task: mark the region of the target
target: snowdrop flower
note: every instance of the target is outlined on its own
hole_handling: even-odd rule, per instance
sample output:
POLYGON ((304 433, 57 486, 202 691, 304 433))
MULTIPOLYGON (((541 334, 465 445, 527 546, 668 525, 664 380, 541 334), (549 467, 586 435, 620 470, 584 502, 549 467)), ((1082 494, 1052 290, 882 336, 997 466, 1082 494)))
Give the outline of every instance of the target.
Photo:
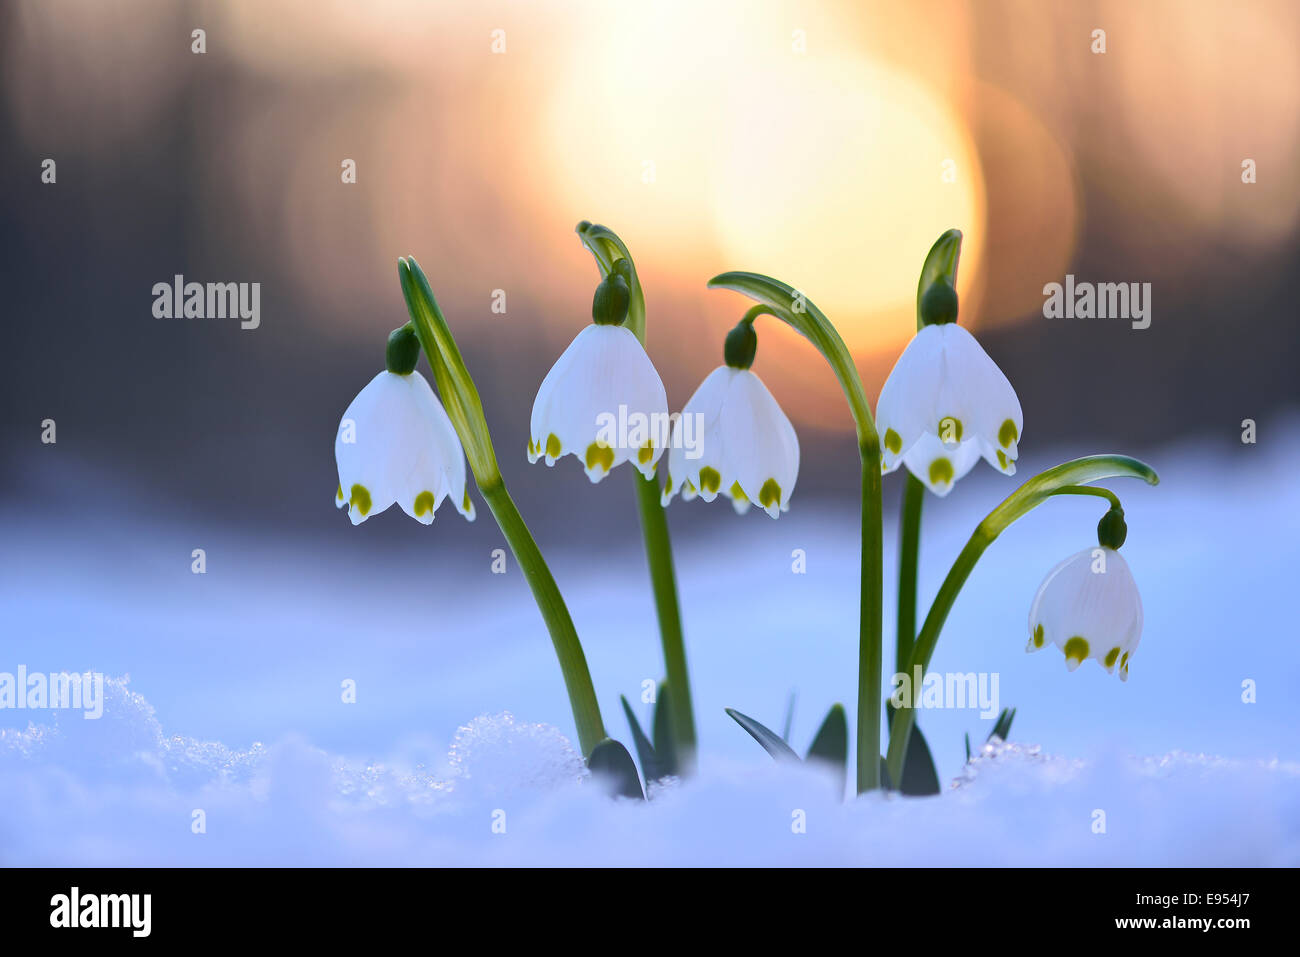
POLYGON ((877 427, 882 437, 882 471, 891 472, 902 463, 935 494, 945 496, 980 456, 1004 474, 1013 475, 1023 423, 1021 406, 1012 385, 971 334, 956 323, 957 297, 952 285, 938 281, 927 290, 921 304, 924 324, 903 352, 883 386, 877 408, 877 427))
POLYGON ((709 374, 688 401, 676 425, 669 455, 669 475, 660 501, 666 505, 679 490, 687 502, 698 495, 710 502, 720 493, 730 497, 737 512, 743 515, 755 501, 774 519, 788 509, 799 467, 798 439, 790 421, 758 376, 750 370, 758 344, 752 318, 745 318, 727 337, 724 351, 726 363, 709 374), (695 443, 684 442, 681 435, 699 423, 700 432, 695 443))
POLYGON ((1053 643, 1064 652, 1068 669, 1073 672, 1086 658, 1094 658, 1110 673, 1118 664, 1120 679, 1127 681, 1130 659, 1139 644, 1143 621, 1141 599, 1129 567, 1117 550, 1124 538, 1122 511, 1112 508, 1099 527, 1099 546, 1079 552, 1059 563, 1047 576, 1039 587, 1029 614, 1029 638, 1026 650, 1032 652, 1053 643))
POLYGON ((449 417, 423 376, 414 368, 420 349, 414 331, 408 326, 395 331, 388 341, 388 369, 375 376, 347 407, 336 436, 335 452, 338 471, 337 508, 347 507, 354 526, 396 503, 409 515, 426 525, 431 524, 437 507, 447 496, 468 520, 474 520, 475 512, 466 487, 466 466, 462 446, 449 417))
POLYGON ((635 334, 623 326, 631 298, 624 276, 613 272, 599 284, 593 303, 593 323, 580 332, 551 368, 539 388, 532 409, 527 453, 530 464, 543 457, 549 467, 567 453, 579 457, 591 482, 598 482, 613 468, 629 460, 648 478, 652 476, 668 439, 668 400, 660 377, 635 334))

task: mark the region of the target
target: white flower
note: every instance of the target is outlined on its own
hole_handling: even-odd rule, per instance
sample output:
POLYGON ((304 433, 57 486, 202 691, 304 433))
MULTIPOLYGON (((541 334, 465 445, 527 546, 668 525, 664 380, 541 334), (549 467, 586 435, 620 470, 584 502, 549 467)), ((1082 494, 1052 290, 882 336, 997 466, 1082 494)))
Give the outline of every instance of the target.
POLYGON ((711 502, 720 492, 730 497, 738 513, 743 513, 755 501, 774 518, 787 509, 799 468, 799 444, 791 423, 760 379, 752 371, 723 365, 709 374, 687 403, 675 428, 669 459, 669 474, 661 500, 666 505, 680 488, 686 501, 698 495, 711 502), (691 436, 698 422, 701 432, 691 436))
POLYGON ((666 393, 657 371, 634 333, 619 324, 592 324, 583 329, 557 360, 540 385, 531 414, 528 457, 531 464, 544 456, 548 467, 570 452, 579 457, 591 482, 597 482, 620 463, 631 461, 647 477, 652 476, 667 440, 668 412, 666 393))
POLYGON ((882 471, 891 472, 902 462, 936 494, 945 495, 980 455, 1005 475, 1014 474, 1023 420, 1020 403, 1009 381, 969 332, 954 322, 925 325, 907 346, 882 388, 877 408, 877 426, 882 438, 882 471))
POLYGON ((1143 620, 1141 600, 1134 579, 1124 558, 1114 549, 1098 546, 1081 551, 1059 563, 1047 576, 1040 586, 1030 610, 1028 652, 1053 644, 1065 652, 1067 668, 1072 671, 1087 658, 1095 658, 1110 673, 1118 663, 1120 678, 1127 681, 1130 658, 1138 646, 1143 620))
POLYGON ((473 520, 475 512, 466 487, 466 466, 462 446, 447 413, 419 371, 403 375, 384 370, 368 383, 346 409, 336 437, 335 450, 339 482, 335 505, 348 508, 354 525, 396 503, 410 516, 427 525, 432 523, 437 506, 448 496, 465 518, 473 520))

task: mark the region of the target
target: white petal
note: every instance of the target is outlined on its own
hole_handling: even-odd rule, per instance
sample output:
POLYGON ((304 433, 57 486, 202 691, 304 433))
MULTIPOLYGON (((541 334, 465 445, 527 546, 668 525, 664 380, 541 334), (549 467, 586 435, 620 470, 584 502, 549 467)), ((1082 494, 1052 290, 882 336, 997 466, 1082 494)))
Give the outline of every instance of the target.
POLYGON ((1005 375, 972 335, 955 324, 951 324, 955 332, 950 335, 947 355, 952 387, 961 397, 957 404, 965 416, 963 424, 969 429, 962 437, 980 439, 982 454, 993 467, 1009 475, 1015 472, 1015 461, 1018 456, 1018 442, 1023 426, 1023 415, 1017 395, 1005 375))
MULTIPOLYGON (((669 449, 668 476, 661 500, 666 505, 679 489, 687 502, 699 494, 701 469, 708 468, 720 473, 722 440, 717 434, 718 422, 733 370, 721 365, 709 374, 688 400, 673 428, 669 449)), ((716 495, 715 491, 706 493, 709 501, 716 495)))
POLYGON ((1110 672, 1118 665, 1121 677, 1126 679, 1129 661, 1140 640, 1143 618, 1140 596, 1126 561, 1119 553, 1111 549, 1098 546, 1074 554, 1053 568, 1040 586, 1030 610, 1029 626, 1031 650, 1052 643, 1066 653, 1068 667, 1073 671, 1084 658, 1093 657, 1110 672))
POLYGON ((463 494, 465 471, 464 452, 445 412, 420 372, 400 376, 386 371, 377 375, 358 395, 346 410, 336 438, 335 450, 340 478, 335 504, 347 504, 354 525, 396 503, 426 525, 432 521, 434 510, 458 479, 463 494))
POLYGON ((935 409, 943 374, 942 349, 944 339, 940 326, 926 326, 911 340, 891 371, 882 388, 877 406, 876 424, 882 441, 882 460, 885 472, 893 470, 910 447, 927 431, 935 431, 935 409))
POLYGON ((934 433, 925 433, 904 456, 903 461, 909 471, 933 493, 941 497, 946 496, 960 479, 964 477, 980 459, 980 447, 977 440, 967 439, 954 448, 947 448, 934 433))
POLYGON ((631 459, 646 476, 651 475, 668 439, 667 397, 657 372, 635 335, 622 326, 587 325, 559 358, 540 386, 531 415, 529 457, 531 462, 545 454, 548 466, 567 453, 578 456, 592 481, 598 481, 614 467, 631 459))
POLYGON ((721 439, 722 489, 735 500, 743 499, 757 503, 772 517, 776 518, 794 490, 799 464, 799 448, 796 434, 788 418, 757 375, 749 370, 728 370, 732 373, 718 423, 717 436, 721 439), (736 485, 742 494, 736 495, 736 485))

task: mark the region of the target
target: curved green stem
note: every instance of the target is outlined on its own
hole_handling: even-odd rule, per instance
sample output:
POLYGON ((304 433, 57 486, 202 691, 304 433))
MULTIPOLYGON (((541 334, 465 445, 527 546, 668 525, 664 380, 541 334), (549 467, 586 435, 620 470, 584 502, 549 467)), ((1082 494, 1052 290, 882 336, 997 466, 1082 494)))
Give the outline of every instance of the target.
MULTIPOLYGON (((634 471, 638 510, 650 573, 669 690, 669 706, 680 769, 683 774, 694 772, 697 744, 692 699, 668 525, 661 501, 661 490, 657 477, 647 478, 634 471)), ((576 230, 583 244, 592 254, 603 277, 609 275, 619 261, 624 261, 631 298, 625 327, 634 333, 644 346, 646 339, 646 315, 644 293, 628 248, 614 232, 603 226, 582 221, 576 230)))
MULTIPOLYGON (((919 665, 923 679, 945 621, 963 585, 986 548, 1012 523, 1052 496, 1060 494, 1096 494, 1112 498, 1101 490, 1084 490, 1081 483, 1116 477, 1138 478, 1152 485, 1158 484, 1158 477, 1154 470, 1140 460, 1118 455, 1098 455, 1072 460, 1045 471, 1027 481, 980 522, 949 571, 927 615, 905 670, 910 676, 919 665)), ((894 716, 887 759, 891 780, 901 780, 901 773, 916 713, 912 707, 901 707, 894 716)))
POLYGON ((924 484, 908 471, 906 478, 900 515, 899 573, 895 671, 902 672, 907 665, 916 636, 916 609, 921 517, 925 490, 924 484))
POLYGON ((606 735, 583 649, 560 591, 539 549, 503 483, 477 391, 424 274, 413 258, 399 260, 399 276, 413 326, 427 357, 447 411, 466 450, 466 454, 477 485, 505 537, 529 585, 551 637, 566 686, 583 756, 587 757, 606 735))
POLYGON ((592 750, 606 735, 585 655, 571 618, 557 585, 535 541, 502 482, 478 486, 503 533, 530 588, 551 636, 569 697, 583 755, 589 756, 592 750))
POLYGON ((839 382, 854 417, 862 466, 862 537, 858 699, 856 741, 857 787, 858 793, 880 787, 879 747, 883 705, 881 684, 883 579, 882 574, 882 522, 880 442, 857 368, 842 339, 825 315, 798 290, 774 278, 747 272, 729 272, 714 277, 708 284, 710 288, 728 288, 742 293, 768 307, 768 311, 810 340, 830 365, 839 382))

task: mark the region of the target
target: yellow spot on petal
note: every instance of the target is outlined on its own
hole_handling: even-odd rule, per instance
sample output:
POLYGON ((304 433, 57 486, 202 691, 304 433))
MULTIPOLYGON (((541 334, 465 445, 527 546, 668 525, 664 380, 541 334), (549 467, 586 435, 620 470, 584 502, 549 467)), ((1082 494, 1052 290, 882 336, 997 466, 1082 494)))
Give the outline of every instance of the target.
POLYGON ((1125 670, 1127 670, 1127 668, 1129 657, 1129 653, 1125 652, 1122 656, 1120 660, 1120 667, 1125 670))
POLYGON ((462 505, 462 511, 466 513, 470 512, 472 509, 472 505, 467 487, 464 494, 462 505))
POLYGON ((932 485, 947 485, 953 483, 954 471, 951 461, 944 457, 934 459, 929 468, 929 477, 932 485))
POLYGON ((1104 660, 1104 665, 1108 670, 1112 668, 1120 654, 1120 647, 1113 647, 1107 654, 1104 660))
POLYGON ((1000 444, 1005 448, 1009 446, 1018 439, 1018 430, 1013 420, 1007 419, 1002 424, 999 430, 998 436, 1000 444))
POLYGON ((372 505, 372 500, 369 491, 363 486, 359 484, 355 484, 351 486, 349 502, 350 506, 355 506, 363 517, 367 515, 372 505))
POLYGON ((540 455, 541 451, 540 447, 530 438, 528 441, 527 451, 530 456, 540 455))
POLYGON ((652 442, 648 441, 638 452, 638 460, 640 464, 646 464, 650 462, 653 456, 654 451, 652 442))
POLYGON ((718 471, 712 468, 706 466, 700 470, 699 477, 700 488, 702 491, 715 493, 719 490, 721 482, 721 477, 718 471))
POLYGON ((782 491, 781 488, 774 478, 770 478, 764 482, 760 490, 759 499, 761 505, 765 508, 780 504, 782 491))
POLYGON ((1045 640, 1044 633, 1044 627, 1040 622, 1035 628, 1033 635, 1033 643, 1036 648, 1042 648, 1045 640))
POLYGON ((729 493, 733 500, 743 502, 748 500, 748 499, 738 482, 734 482, 729 493))
POLYGON ((1074 636, 1067 641, 1064 648, 1065 658, 1072 659, 1081 663, 1089 655, 1089 644, 1082 636, 1074 636))
POLYGON ((693 493, 697 492, 698 490, 694 484, 694 483, 689 480, 686 480, 685 485, 686 489, 693 493))
POLYGON ((886 431, 884 439, 885 446, 892 454, 897 454, 901 451, 902 445, 901 437, 891 428, 886 431))
POLYGON ((600 466, 604 472, 608 472, 612 467, 614 459, 614 452, 612 448, 596 441, 590 445, 586 453, 586 465, 589 470, 600 466))
POLYGON ((340 502, 344 500, 341 484, 339 484, 336 495, 336 500, 340 502))
POLYGON ((940 419, 938 436, 946 446, 961 441, 963 433, 963 426, 960 420, 951 416, 940 419))
POLYGON ((560 439, 553 432, 547 438, 545 451, 548 457, 552 458, 556 458, 560 457, 562 449, 560 439))
POLYGON ((1002 469, 1005 470, 1009 468, 1009 460, 1004 451, 1000 449, 997 452, 997 459, 1002 469))
POLYGON ((434 505, 434 496, 431 491, 425 490, 418 494, 414 503, 414 510, 417 517, 422 517, 425 512, 433 511, 434 505))

